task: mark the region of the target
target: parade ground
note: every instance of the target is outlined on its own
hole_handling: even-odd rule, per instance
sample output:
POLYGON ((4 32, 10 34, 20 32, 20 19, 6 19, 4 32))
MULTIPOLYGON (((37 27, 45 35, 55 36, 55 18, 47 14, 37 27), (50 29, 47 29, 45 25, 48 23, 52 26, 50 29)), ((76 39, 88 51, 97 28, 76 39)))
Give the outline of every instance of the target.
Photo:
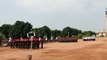
MULTIPOLYGON (((42 49, 36 49, 34 50, 33 48, 32 55, 32 60, 106 60, 107 58, 107 38, 97 38, 96 41, 84 41, 80 40, 77 42, 62 43, 56 42, 52 43, 48 43, 44 44, 44 48, 42 49)), ((16 48, 14 49, 7 47, 0 47, 0 60, 28 60, 29 50, 27 49, 20 49, 16 48)))

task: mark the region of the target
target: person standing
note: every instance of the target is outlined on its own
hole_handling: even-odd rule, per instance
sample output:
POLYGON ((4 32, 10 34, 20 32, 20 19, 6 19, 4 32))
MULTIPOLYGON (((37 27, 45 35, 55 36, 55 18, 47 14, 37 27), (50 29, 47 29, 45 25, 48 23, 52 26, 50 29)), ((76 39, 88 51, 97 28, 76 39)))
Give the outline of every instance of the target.
POLYGON ((43 39, 39 37, 40 45, 42 49, 43 47, 43 39))
POLYGON ((2 40, 0 38, 0 47, 2 44, 2 40))

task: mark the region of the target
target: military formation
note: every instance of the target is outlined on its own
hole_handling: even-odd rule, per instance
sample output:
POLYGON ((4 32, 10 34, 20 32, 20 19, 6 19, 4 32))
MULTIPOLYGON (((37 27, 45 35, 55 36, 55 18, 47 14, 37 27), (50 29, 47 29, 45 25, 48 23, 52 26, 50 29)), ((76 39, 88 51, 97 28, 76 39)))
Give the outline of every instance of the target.
MULTIPOLYGON (((29 38, 25 38, 15 39, 9 38, 9 44, 10 48, 17 48, 30 49, 32 44, 32 49, 34 49, 43 48, 43 44, 50 41, 46 40, 48 39, 36 38, 31 38, 33 39, 29 38)), ((78 37, 63 37, 61 38, 55 39, 51 39, 50 42, 55 40, 55 41, 62 42, 78 42, 78 37)), ((90 40, 95 41, 95 37, 85 37, 84 36, 83 41, 92 41, 90 40)))
POLYGON ((41 48, 43 48, 43 39, 35 38, 32 39, 28 38, 23 39, 23 38, 18 39, 14 39, 10 38, 9 40, 9 44, 10 48, 18 48, 29 49, 31 46, 32 45, 32 49, 41 48), (31 43, 32 43, 33 44, 31 44, 31 43))
POLYGON ((58 42, 78 42, 78 37, 67 37, 69 36, 66 37, 58 38, 58 42))

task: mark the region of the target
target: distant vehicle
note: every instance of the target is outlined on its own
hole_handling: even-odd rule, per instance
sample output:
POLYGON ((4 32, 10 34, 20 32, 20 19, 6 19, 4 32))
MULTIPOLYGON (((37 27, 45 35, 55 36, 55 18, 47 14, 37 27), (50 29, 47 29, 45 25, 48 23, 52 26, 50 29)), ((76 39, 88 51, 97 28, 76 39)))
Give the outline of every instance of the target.
POLYGON ((96 38, 92 36, 93 37, 89 36, 91 37, 83 37, 83 41, 95 41, 96 39, 96 38))

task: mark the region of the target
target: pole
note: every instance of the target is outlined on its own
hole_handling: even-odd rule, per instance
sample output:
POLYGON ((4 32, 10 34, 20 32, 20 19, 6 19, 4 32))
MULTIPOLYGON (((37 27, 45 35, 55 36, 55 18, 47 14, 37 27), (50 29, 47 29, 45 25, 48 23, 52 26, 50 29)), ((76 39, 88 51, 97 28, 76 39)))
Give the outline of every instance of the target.
POLYGON ((32 60, 32 43, 33 37, 32 35, 30 39, 31 41, 30 49, 29 60, 32 60))
POLYGON ((31 41, 30 46, 30 54, 27 56, 29 57, 28 60, 32 60, 32 46, 33 42, 32 42, 35 35, 35 33, 31 31, 32 32, 27 33, 27 37, 30 37, 30 43, 31 41), (30 35, 29 36, 29 34, 30 34, 30 35))

